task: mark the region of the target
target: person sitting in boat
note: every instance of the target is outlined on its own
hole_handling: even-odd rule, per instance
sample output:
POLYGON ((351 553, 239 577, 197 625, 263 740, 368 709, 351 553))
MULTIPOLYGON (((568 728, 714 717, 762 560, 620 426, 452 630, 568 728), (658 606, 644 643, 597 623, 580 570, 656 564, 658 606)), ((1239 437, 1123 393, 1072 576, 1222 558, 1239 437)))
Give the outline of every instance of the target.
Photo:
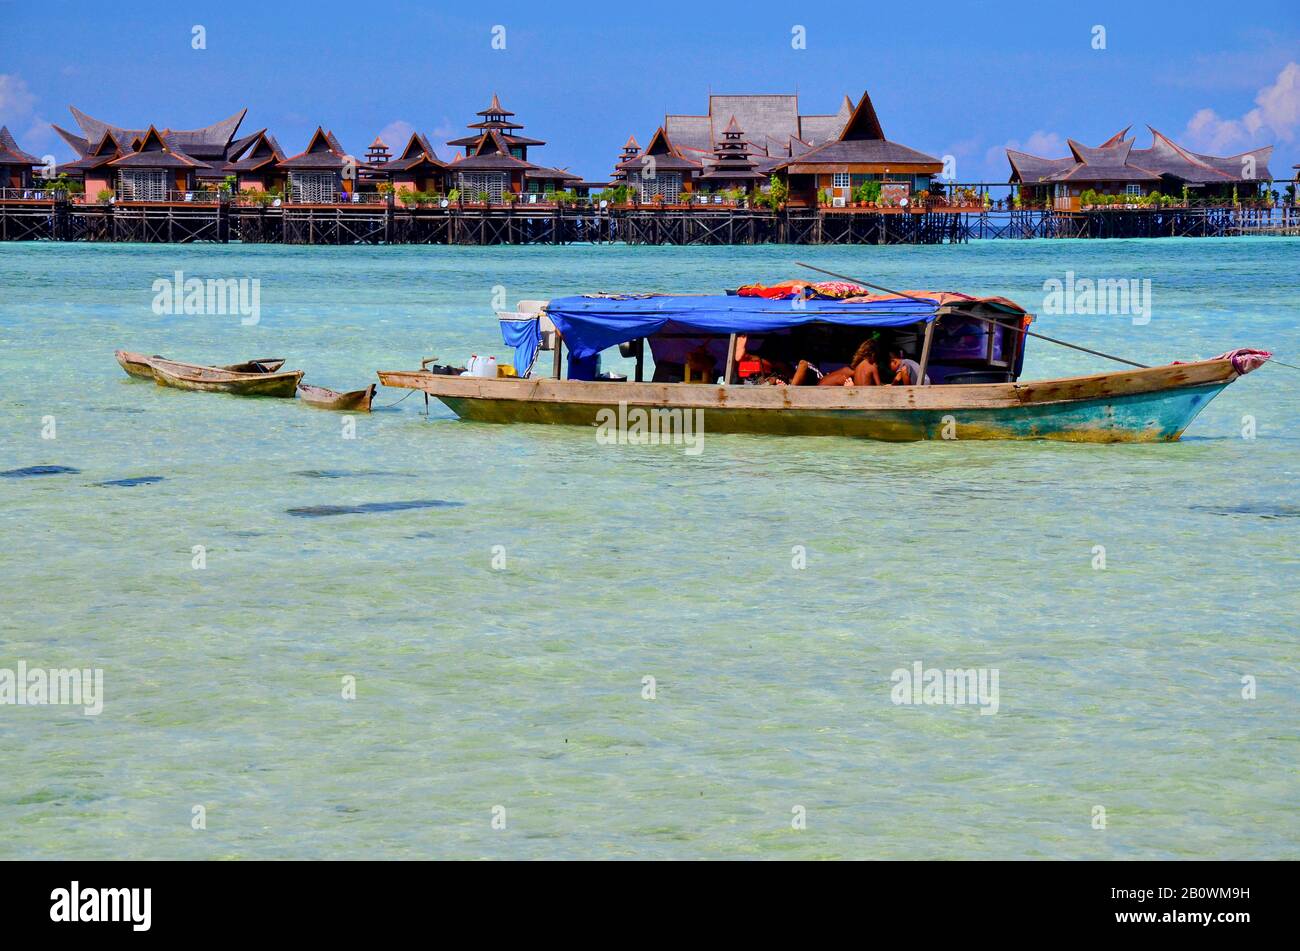
POLYGON ((897 348, 890 351, 889 365, 893 375, 890 385, 929 385, 932 381, 927 373, 922 380, 922 377, 919 365, 915 361, 905 357, 902 350, 897 348))
POLYGON ((879 368, 882 362, 880 355, 882 351, 878 339, 873 337, 863 341, 854 353, 848 365, 823 374, 809 361, 801 360, 791 380, 791 385, 810 385, 815 375, 817 386, 883 386, 879 368))
POLYGON ((717 376, 717 359, 708 352, 706 341, 686 354, 685 366, 691 379, 711 381, 717 376))
POLYGON ((747 334, 738 334, 736 338, 735 360, 737 368, 737 374, 741 380, 765 384, 785 384, 790 382, 795 373, 789 364, 774 355, 770 358, 760 355, 759 351, 777 348, 765 346, 766 341, 756 344, 751 351, 751 342, 747 334))

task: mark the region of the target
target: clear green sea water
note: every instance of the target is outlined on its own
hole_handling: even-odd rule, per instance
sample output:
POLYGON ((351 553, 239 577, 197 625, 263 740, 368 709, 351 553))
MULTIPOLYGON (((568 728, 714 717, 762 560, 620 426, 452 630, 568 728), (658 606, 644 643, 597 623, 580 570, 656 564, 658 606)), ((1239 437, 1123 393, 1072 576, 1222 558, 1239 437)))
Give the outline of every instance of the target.
MULTIPOLYGON (((1143 327, 1124 317, 1040 317, 1038 329, 1153 364, 1256 345, 1300 365, 1295 239, 991 242, 937 248, 352 248, 0 245, 0 470, 58 464, 80 472, 0 480, 0 667, 102 667, 107 698, 97 718, 68 706, 0 706, 0 858, 513 857, 1245 858, 1298 856, 1300 372, 1270 365, 1230 386, 1174 445, 1122 446, 951 442, 901 445, 709 435, 698 458, 673 447, 598 447, 590 430, 467 424, 417 396, 358 421, 355 439, 343 439, 341 417, 284 401, 180 393, 128 380, 111 356, 117 347, 214 362, 283 355, 317 384, 351 390, 430 355, 505 354, 491 314, 494 286, 513 299, 603 289, 704 290, 795 275, 795 258, 902 287, 938 286, 1008 296, 1039 310, 1046 277, 1150 277, 1155 313, 1143 327), (260 278, 262 318, 155 316, 151 283, 179 268, 188 276, 260 278), (890 673, 919 661, 928 667, 998 669, 1000 709, 892 704, 890 673), (292 507, 444 499, 461 505, 303 519, 292 507), (130 487, 95 484, 144 475, 163 479, 130 487), (1258 437, 1242 439, 1243 416, 1254 416, 1258 437), (206 808, 206 829, 191 828, 195 805, 206 808), (793 546, 805 546, 806 568, 792 568, 793 546)), ((1094 358, 1031 341, 1026 378, 1100 370, 1094 358)))

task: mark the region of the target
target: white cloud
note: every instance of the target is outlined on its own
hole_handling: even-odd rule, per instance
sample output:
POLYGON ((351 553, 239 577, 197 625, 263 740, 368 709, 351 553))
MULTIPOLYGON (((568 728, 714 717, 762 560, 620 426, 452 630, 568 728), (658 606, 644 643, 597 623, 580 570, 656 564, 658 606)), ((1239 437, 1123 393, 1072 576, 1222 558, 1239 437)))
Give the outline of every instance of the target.
POLYGON ((990 147, 985 154, 985 164, 992 168, 1006 167, 1006 149, 1018 151, 1049 158, 1055 158, 1069 154, 1067 144, 1059 133, 1035 130, 1023 144, 1017 139, 1008 140, 1004 145, 990 147))
POLYGON ((8 122, 24 119, 31 113, 37 97, 30 92, 25 81, 19 75, 0 73, 0 120, 8 122))
POLYGON ((1239 118, 1222 118, 1212 109, 1204 108, 1196 112, 1188 124, 1183 136, 1195 147, 1212 153, 1264 144, 1261 136, 1270 135, 1287 142, 1294 140, 1300 131, 1300 65, 1292 60, 1281 70, 1272 84, 1260 89, 1255 99, 1256 107, 1239 118))
POLYGON ((379 138, 396 153, 400 152, 405 146, 414 130, 414 125, 404 120, 399 119, 389 122, 379 133, 379 138))

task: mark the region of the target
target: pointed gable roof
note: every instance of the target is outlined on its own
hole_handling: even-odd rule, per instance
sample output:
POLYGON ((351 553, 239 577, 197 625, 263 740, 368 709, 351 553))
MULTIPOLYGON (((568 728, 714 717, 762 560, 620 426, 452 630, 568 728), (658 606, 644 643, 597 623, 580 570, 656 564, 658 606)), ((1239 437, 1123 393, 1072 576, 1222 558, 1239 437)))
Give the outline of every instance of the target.
POLYGON ((133 150, 107 163, 116 167, 155 169, 211 169, 211 166, 194 158, 171 146, 166 132, 159 132, 155 127, 150 126, 133 150))
POLYGON ((0 126, 0 164, 27 166, 40 166, 44 164, 42 160, 22 150, 6 126, 0 126))
POLYGON ((318 125, 307 147, 302 153, 280 161, 280 168, 292 171, 340 171, 344 168, 347 158, 336 138, 318 125))
POLYGON ((276 139, 264 129, 255 135, 252 141, 239 159, 226 163, 223 170, 228 173, 257 171, 267 166, 284 160, 285 156, 276 139))
POLYGON ((78 159, 58 166, 57 171, 71 174, 80 173, 96 169, 110 162, 131 150, 120 143, 111 131, 106 131, 97 144, 91 147, 78 159))
POLYGON ((401 154, 396 158, 380 166, 380 170, 385 172, 396 171, 409 171, 423 164, 427 164, 440 169, 448 166, 437 155, 427 136, 418 132, 413 132, 401 154))
POLYGON ((846 123, 839 136, 839 141, 885 141, 885 136, 872 102, 867 91, 865 91, 846 123))
POLYGON ((836 166, 842 170, 850 165, 887 167, 892 166, 933 174, 943 169, 940 159, 886 139, 869 94, 865 90, 837 138, 781 162, 775 168, 790 169, 796 166, 795 173, 808 174, 812 166, 836 166))
POLYGON ((645 150, 638 155, 618 164, 617 169, 625 171, 639 171, 648 164, 647 158, 653 158, 656 169, 670 171, 686 171, 702 169, 702 162, 685 157, 679 149, 675 148, 664 127, 660 126, 656 130, 645 150))

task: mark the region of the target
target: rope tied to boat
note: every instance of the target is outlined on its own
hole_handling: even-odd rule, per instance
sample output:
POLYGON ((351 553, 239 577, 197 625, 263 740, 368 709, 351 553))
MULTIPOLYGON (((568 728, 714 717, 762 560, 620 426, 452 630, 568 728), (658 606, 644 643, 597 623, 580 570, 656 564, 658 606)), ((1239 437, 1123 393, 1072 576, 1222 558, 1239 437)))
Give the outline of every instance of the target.
POLYGON ((379 406, 380 409, 390 408, 399 404, 407 398, 417 392, 417 390, 411 389, 402 397, 392 403, 379 406))

